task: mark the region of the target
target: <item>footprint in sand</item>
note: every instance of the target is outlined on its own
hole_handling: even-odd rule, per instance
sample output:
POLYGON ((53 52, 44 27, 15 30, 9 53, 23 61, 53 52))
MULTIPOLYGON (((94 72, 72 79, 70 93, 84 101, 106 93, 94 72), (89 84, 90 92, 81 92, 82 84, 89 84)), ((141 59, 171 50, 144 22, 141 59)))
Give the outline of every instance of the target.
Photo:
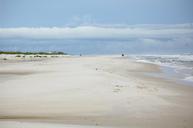
POLYGON ((114 90, 112 91, 117 93, 121 91, 119 88, 115 88, 116 89, 112 89, 114 90))
POLYGON ((138 85, 137 88, 140 89, 147 89, 147 87, 145 86, 138 85))
POLYGON ((114 90, 113 88, 113 92, 116 92, 117 93, 121 91, 121 88, 126 87, 122 85, 115 85, 114 90))
POLYGON ((138 85, 137 88, 141 90, 146 90, 150 92, 155 92, 159 91, 158 88, 154 87, 148 87, 140 85, 138 85))

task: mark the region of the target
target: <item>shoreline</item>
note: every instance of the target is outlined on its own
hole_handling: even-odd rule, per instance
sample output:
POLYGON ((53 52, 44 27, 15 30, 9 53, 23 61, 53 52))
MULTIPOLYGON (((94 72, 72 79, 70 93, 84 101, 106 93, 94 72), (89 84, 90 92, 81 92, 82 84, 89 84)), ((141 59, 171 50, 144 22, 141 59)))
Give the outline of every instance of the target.
POLYGON ((156 64, 154 65, 158 65, 160 67, 160 71, 159 72, 151 73, 146 73, 147 76, 150 76, 156 78, 160 78, 169 80, 173 80, 171 81, 178 83, 176 84, 180 84, 188 86, 193 86, 193 81, 189 80, 187 80, 180 74, 176 72, 176 68, 172 67, 166 66, 156 64))
POLYGON ((162 72, 163 73, 157 74, 152 74, 152 76, 160 77, 164 77, 166 79, 173 79, 174 81, 178 81, 179 83, 188 85, 189 86, 193 85, 193 78, 192 76, 193 68, 191 63, 193 62, 192 59, 192 54, 188 55, 133 55, 130 57, 138 61, 139 62, 151 64, 159 65, 162 72))
POLYGON ((173 127, 177 128, 186 127, 192 127, 193 110, 192 109, 193 87, 184 85, 175 81, 146 75, 146 73, 160 73, 161 69, 158 65, 141 63, 125 57, 109 56, 83 56, 81 57, 67 56, 56 58, 48 58, 42 61, 30 61, 29 63, 15 60, 11 61, 4 61, 0 63, 1 67, 0 69, 1 73, 0 78, 3 75, 7 75, 7 79, 0 83, 1 90, 0 91, 0 121, 37 122, 70 124, 82 125, 80 126, 88 125, 106 127, 124 128, 127 127, 138 127, 142 128, 147 126, 151 128, 173 127), (24 74, 20 75, 19 71, 22 72, 30 71, 34 73, 28 75, 24 74), (12 79, 13 70, 16 76, 12 79))

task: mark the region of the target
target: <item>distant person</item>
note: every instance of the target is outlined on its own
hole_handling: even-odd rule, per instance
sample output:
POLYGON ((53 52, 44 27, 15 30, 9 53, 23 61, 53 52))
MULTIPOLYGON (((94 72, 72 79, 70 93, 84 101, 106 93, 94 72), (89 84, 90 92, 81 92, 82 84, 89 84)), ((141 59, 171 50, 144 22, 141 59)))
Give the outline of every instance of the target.
POLYGON ((122 58, 124 55, 125 54, 122 54, 122 58))
POLYGON ((82 54, 79 55, 82 56, 82 54))

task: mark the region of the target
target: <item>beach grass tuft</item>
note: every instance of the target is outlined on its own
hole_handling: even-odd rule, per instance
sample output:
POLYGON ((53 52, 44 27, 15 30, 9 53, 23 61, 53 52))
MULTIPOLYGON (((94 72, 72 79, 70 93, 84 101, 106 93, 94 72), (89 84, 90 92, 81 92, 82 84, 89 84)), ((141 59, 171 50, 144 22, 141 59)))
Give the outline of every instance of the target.
MULTIPOLYGON (((30 55, 67 55, 67 53, 62 52, 58 51, 60 52, 55 51, 51 52, 27 52, 13 51, 0 51, 0 54, 17 54, 30 55)), ((18 55, 17 57, 19 57, 18 55)))

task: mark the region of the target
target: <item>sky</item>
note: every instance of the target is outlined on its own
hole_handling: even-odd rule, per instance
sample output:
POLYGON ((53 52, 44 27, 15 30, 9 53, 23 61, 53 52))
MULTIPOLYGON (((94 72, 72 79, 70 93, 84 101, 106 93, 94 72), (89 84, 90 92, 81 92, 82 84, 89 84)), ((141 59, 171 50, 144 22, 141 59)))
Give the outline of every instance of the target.
POLYGON ((74 54, 82 53, 89 54, 115 54, 123 52, 128 53, 186 53, 193 52, 193 0, 0 0, 0 50, 31 50, 29 51, 38 50, 42 50, 46 51, 53 50, 60 50, 74 54))

